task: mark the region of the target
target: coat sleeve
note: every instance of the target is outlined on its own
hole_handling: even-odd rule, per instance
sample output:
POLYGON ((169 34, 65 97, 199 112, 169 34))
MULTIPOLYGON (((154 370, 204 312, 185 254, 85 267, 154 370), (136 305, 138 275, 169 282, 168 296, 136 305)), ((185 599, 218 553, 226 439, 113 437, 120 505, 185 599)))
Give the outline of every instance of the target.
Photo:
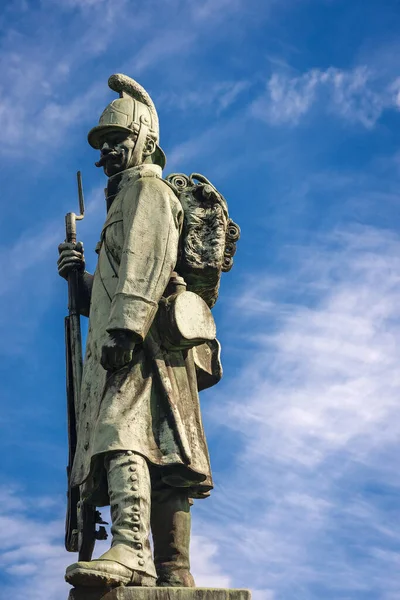
POLYGON ((158 303, 166 287, 177 260, 180 220, 177 197, 172 197, 172 192, 162 180, 152 177, 142 177, 128 190, 123 202, 124 242, 118 276, 118 285, 112 301, 107 331, 128 330, 133 333, 142 341, 148 332, 158 308, 158 303))

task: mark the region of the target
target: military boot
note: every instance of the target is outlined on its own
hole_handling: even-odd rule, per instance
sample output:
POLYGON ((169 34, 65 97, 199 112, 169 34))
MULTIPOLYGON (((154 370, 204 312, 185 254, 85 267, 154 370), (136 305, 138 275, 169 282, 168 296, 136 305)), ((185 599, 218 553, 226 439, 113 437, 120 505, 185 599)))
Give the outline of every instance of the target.
POLYGON ((125 585, 154 586, 156 581, 156 574, 149 541, 150 527, 150 507, 151 491, 149 470, 145 459, 140 455, 129 451, 108 453, 105 459, 105 465, 107 473, 112 525, 111 529, 112 537, 112 544, 110 549, 97 559, 87 562, 77 562, 66 569, 66 581, 75 586, 116 586, 125 585))
POLYGON ((189 499, 185 491, 169 488, 170 489, 153 493, 151 513, 151 525, 153 537, 154 553, 154 561, 157 573, 157 586, 164 587, 195 587, 195 583, 190 571, 189 551, 191 520, 189 499))

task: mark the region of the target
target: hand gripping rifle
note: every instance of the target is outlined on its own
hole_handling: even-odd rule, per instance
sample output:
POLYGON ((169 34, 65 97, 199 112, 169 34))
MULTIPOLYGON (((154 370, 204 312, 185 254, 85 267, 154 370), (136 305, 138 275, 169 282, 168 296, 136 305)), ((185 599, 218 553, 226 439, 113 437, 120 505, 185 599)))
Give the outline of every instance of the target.
MULTIPOLYGON (((65 540, 66 551, 79 552, 79 560, 90 561, 96 539, 105 539, 107 535, 103 526, 96 532, 96 523, 104 523, 95 507, 82 501, 79 487, 71 487, 70 482, 71 472, 77 444, 76 411, 79 404, 79 398, 81 387, 83 362, 80 320, 79 293, 79 273, 77 269, 73 269, 68 276, 68 307, 69 313, 65 320, 66 371, 67 413, 69 449, 67 472, 68 483, 65 540)), ((77 177, 80 214, 68 213, 65 218, 66 230, 66 242, 76 244, 76 221, 84 218, 84 201, 81 174, 78 170, 77 177)))

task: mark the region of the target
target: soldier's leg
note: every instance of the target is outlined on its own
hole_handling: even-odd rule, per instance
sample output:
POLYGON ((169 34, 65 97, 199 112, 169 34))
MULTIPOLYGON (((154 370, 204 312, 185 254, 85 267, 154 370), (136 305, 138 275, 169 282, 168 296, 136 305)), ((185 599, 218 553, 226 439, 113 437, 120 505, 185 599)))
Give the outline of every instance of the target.
POLYGON ((78 562, 67 569, 66 580, 73 585, 131 585, 150 586, 155 585, 156 574, 149 541, 150 523, 151 488, 149 470, 146 460, 141 456, 130 451, 108 453, 105 458, 105 465, 107 473, 108 489, 111 508, 112 532, 112 547, 98 559, 87 562, 78 562))
POLYGON ((189 554, 191 521, 190 508, 190 502, 187 491, 183 488, 175 488, 165 485, 159 478, 156 471, 154 477, 152 472, 152 489, 151 525, 154 548, 154 561, 157 573, 157 586, 164 587, 195 587, 195 583, 190 571, 190 561, 189 554))

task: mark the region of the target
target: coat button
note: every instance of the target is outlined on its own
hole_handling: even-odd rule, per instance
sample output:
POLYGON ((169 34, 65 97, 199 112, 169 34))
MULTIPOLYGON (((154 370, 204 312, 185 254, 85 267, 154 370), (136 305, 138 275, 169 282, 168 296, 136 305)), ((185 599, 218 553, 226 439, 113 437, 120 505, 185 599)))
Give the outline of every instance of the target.
MULTIPOLYGON (((132 529, 134 533, 138 532, 139 531, 139 527, 136 526, 135 525, 132 529)), ((135 535, 135 539, 137 539, 137 538, 135 535)))
MULTIPOLYGON (((140 541, 140 536, 141 535, 138 534, 134 535, 134 539, 138 541, 139 539, 140 541)), ((136 529, 135 527, 134 529, 136 529)))
POLYGON ((133 521, 138 522, 140 520, 140 516, 136 514, 134 515, 133 516, 133 521))
POLYGON ((143 556, 144 556, 142 552, 138 552, 137 555, 139 558, 143 558, 143 556))
POLYGON ((139 566, 143 566, 145 565, 145 561, 141 560, 138 561, 139 566))
POLYGON ((127 455, 130 456, 134 453, 133 452, 129 450, 129 451, 126 452, 127 455))
POLYGON ((132 490, 134 491, 138 491, 139 487, 139 486, 135 484, 135 485, 132 486, 132 490))
POLYGON ((138 478, 137 475, 134 474, 130 476, 131 481, 137 481, 138 478))

